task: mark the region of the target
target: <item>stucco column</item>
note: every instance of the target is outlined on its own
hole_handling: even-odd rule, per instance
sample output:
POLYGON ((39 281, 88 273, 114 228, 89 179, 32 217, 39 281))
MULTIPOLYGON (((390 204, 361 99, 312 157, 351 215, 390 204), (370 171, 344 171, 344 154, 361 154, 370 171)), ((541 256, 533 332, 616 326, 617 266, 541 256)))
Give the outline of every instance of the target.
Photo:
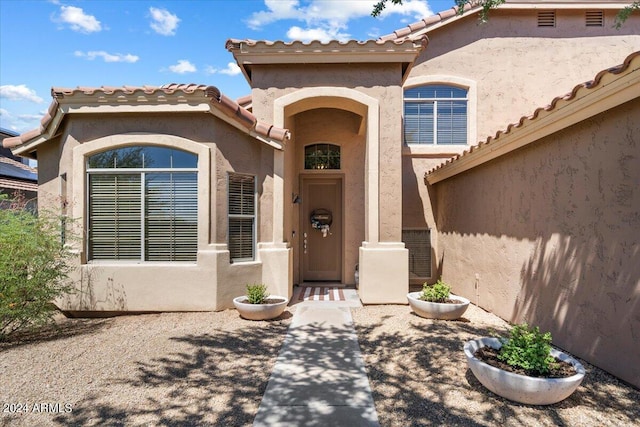
MULTIPOLYGON (((387 206, 393 205, 394 212, 386 212, 394 218, 401 218, 402 177, 401 172, 401 152, 393 152, 394 147, 380 147, 383 143, 392 144, 396 139, 391 135, 386 135, 386 140, 382 138, 383 128, 386 133, 395 131, 391 123, 380 123, 380 106, 376 101, 375 105, 369 105, 367 117, 367 131, 365 177, 365 201, 366 207, 365 222, 365 240, 359 250, 359 292, 360 298, 364 304, 387 303, 406 303, 406 295, 408 288, 408 252, 402 242, 388 241, 381 242, 381 220, 387 221, 384 226, 389 227, 389 218, 381 218, 381 201, 385 202, 387 206), (388 168, 384 172, 390 182, 385 182, 386 187, 394 185, 394 191, 384 191, 381 187, 381 168, 388 168), (383 148, 394 156, 386 156, 381 162, 380 155, 383 148), (387 199, 399 197, 400 202, 387 199)), ((402 230, 394 230, 393 236, 399 238, 402 230)), ((401 220, 391 221, 391 227, 395 222, 401 228, 401 220)), ((386 117, 396 117, 387 113, 386 117)))

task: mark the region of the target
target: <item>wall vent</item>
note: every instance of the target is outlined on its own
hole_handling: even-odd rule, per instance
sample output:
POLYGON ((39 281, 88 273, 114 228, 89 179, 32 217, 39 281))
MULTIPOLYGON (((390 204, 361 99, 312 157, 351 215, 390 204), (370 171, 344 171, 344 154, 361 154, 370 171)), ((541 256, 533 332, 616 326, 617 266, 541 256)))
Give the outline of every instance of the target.
POLYGON ((556 27, 556 15, 555 11, 538 11, 537 26, 540 27, 556 27))
POLYGON ((587 27, 604 27, 604 12, 601 10, 593 10, 589 11, 586 11, 585 18, 585 23, 587 27))

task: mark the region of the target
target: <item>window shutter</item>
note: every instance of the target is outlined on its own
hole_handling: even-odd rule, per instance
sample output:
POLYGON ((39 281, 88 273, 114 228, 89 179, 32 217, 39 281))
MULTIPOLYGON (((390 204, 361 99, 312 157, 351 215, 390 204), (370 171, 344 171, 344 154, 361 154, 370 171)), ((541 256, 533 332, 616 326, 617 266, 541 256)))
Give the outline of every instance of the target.
POLYGON ((195 261, 197 253, 197 173, 146 173, 145 178, 145 227, 146 231, 145 246, 145 259, 149 261, 195 261))
POLYGON ((256 201, 255 188, 255 176, 230 173, 228 177, 228 210, 229 214, 228 223, 228 245, 230 253, 230 257, 232 261, 249 261, 255 259, 255 215, 256 211, 255 206, 256 201))
POLYGON ((409 253, 409 269, 410 277, 417 278, 427 278, 431 277, 431 255, 430 230, 426 229, 404 229, 402 232, 402 239, 409 253))
POLYGON ((91 242, 89 258, 98 260, 105 259, 113 260, 140 259, 141 255, 141 182, 140 175, 111 174, 107 175, 89 175, 89 238, 91 242))

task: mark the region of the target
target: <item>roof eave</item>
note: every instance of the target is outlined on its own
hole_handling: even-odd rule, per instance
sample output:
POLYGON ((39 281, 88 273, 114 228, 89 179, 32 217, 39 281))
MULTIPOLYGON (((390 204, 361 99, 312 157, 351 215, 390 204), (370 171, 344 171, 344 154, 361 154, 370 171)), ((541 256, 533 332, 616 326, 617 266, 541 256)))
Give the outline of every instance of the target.
POLYGON ((631 55, 635 60, 623 74, 617 74, 608 72, 602 76, 595 88, 583 87, 574 90, 573 96, 569 99, 556 99, 551 105, 544 109, 538 109, 531 117, 523 117, 518 124, 510 125, 505 132, 498 132, 494 138, 489 138, 484 142, 472 147, 461 155, 453 158, 425 175, 425 180, 430 184, 435 184, 476 167, 568 127, 636 98, 640 97, 640 54, 631 55))

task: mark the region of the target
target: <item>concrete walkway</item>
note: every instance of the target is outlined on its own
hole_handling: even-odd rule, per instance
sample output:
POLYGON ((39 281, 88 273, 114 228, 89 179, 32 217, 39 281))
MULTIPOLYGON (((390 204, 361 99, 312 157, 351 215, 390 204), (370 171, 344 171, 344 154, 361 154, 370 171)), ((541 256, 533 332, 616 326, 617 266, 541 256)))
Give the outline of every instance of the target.
POLYGON ((254 422, 254 426, 379 426, 377 415, 348 304, 341 302, 308 301, 298 305, 269 381, 254 422))

